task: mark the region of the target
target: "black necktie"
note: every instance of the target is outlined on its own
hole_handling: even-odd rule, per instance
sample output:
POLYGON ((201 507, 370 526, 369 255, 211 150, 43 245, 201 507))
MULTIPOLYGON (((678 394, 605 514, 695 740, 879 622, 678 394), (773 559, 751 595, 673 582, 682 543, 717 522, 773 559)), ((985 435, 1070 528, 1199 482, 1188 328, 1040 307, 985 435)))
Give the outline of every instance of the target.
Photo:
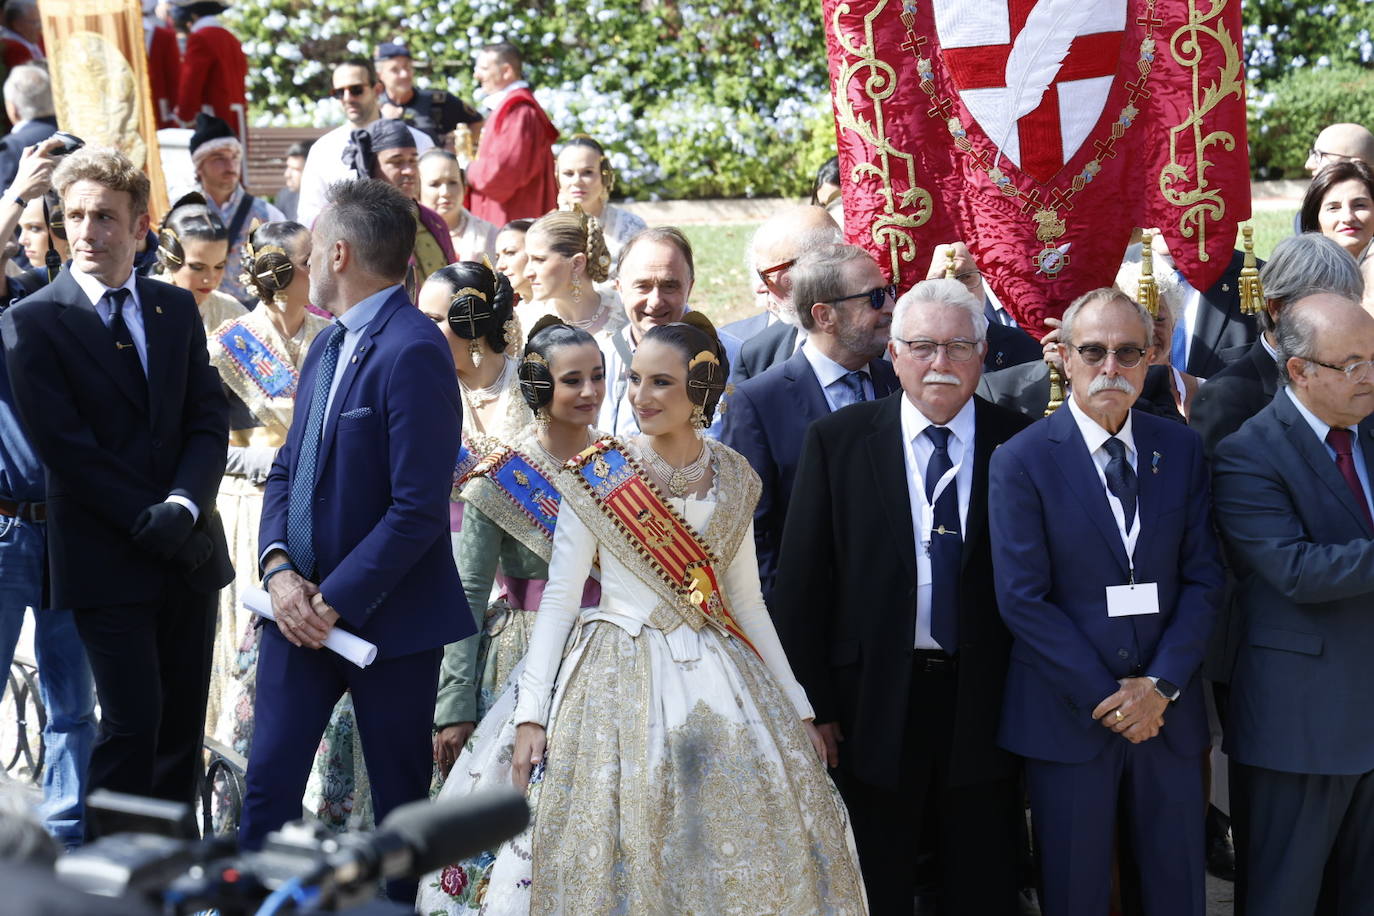
POLYGON ((1110 457, 1105 473, 1108 489, 1122 503, 1126 531, 1129 532, 1134 522, 1137 506, 1138 479, 1135 471, 1126 458, 1126 448, 1123 442, 1115 437, 1111 437, 1103 444, 1110 457))
POLYGON ((109 328, 116 351, 116 360, 135 389, 146 397, 148 380, 130 331, 122 313, 123 304, 131 292, 125 288, 107 290, 101 300, 106 303, 110 314, 109 328))
MULTIPOLYGON (((957 480, 951 479, 934 503, 929 552, 931 571, 931 635, 946 653, 952 655, 957 651, 959 590, 962 556, 957 480)), ((953 466, 948 450, 951 431, 945 427, 928 426, 924 432, 934 448, 925 470, 924 482, 927 502, 931 501, 938 483, 953 466)))

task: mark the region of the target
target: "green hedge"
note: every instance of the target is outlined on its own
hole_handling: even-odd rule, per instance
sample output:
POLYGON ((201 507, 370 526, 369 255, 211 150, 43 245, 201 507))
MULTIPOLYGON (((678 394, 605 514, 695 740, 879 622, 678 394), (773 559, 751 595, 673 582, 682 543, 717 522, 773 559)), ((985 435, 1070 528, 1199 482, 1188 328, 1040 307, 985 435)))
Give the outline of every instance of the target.
POLYGON ((408 45, 420 66, 421 82, 471 98, 475 87, 471 73, 475 48, 503 38, 521 45, 537 95, 564 136, 586 132, 606 144, 621 178, 620 193, 641 197, 684 197, 793 195, 807 192, 816 168, 835 148, 818 3, 783 4, 769 0, 642 2, 638 0, 525 0, 521 5, 479 0, 359 0, 345 4, 307 0, 240 0, 225 18, 242 38, 250 61, 249 86, 253 122, 262 126, 340 123, 338 104, 327 98, 331 62, 371 52, 379 41, 399 39, 408 45))
POLYGON ((1252 99, 1249 131, 1252 162, 1258 178, 1305 178, 1307 174, 1304 165, 1313 141, 1322 128, 1332 123, 1355 122, 1374 128, 1374 69, 1345 65, 1335 67, 1298 69, 1268 84, 1268 91, 1252 99))

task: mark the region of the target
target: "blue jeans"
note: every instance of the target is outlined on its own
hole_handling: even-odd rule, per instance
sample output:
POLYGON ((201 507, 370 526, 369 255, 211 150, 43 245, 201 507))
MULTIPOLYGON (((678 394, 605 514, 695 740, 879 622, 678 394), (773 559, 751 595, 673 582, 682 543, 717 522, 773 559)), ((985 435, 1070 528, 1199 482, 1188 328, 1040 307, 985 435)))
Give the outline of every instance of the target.
POLYGON ((8 683, 8 674, 27 608, 35 608, 35 651, 39 672, 39 693, 48 717, 43 732, 45 759, 43 774, 44 799, 39 812, 48 831, 68 849, 81 844, 84 834, 83 818, 89 761, 96 734, 94 686, 84 647, 79 638, 71 610, 42 609, 46 533, 44 524, 0 516, 0 676, 0 696, 8 683))

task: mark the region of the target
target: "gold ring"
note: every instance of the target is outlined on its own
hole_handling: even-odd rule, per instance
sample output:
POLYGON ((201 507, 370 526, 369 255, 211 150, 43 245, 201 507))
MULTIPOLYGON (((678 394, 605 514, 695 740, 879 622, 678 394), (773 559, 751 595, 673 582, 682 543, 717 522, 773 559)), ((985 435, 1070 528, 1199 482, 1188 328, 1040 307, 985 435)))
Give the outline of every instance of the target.
POLYGON ((1118 723, 1124 719, 1124 715, 1119 708, 1115 712, 1115 718, 1118 723))

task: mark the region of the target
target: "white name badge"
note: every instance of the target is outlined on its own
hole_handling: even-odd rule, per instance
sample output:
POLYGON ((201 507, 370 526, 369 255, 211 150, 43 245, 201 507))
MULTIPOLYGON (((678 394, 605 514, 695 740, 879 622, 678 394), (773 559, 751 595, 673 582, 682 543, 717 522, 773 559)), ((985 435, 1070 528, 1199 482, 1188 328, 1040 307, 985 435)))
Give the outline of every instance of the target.
POLYGON ((1109 617, 1119 617, 1155 614, 1159 613, 1156 583, 1136 583, 1124 585, 1106 587, 1107 608, 1109 617))

